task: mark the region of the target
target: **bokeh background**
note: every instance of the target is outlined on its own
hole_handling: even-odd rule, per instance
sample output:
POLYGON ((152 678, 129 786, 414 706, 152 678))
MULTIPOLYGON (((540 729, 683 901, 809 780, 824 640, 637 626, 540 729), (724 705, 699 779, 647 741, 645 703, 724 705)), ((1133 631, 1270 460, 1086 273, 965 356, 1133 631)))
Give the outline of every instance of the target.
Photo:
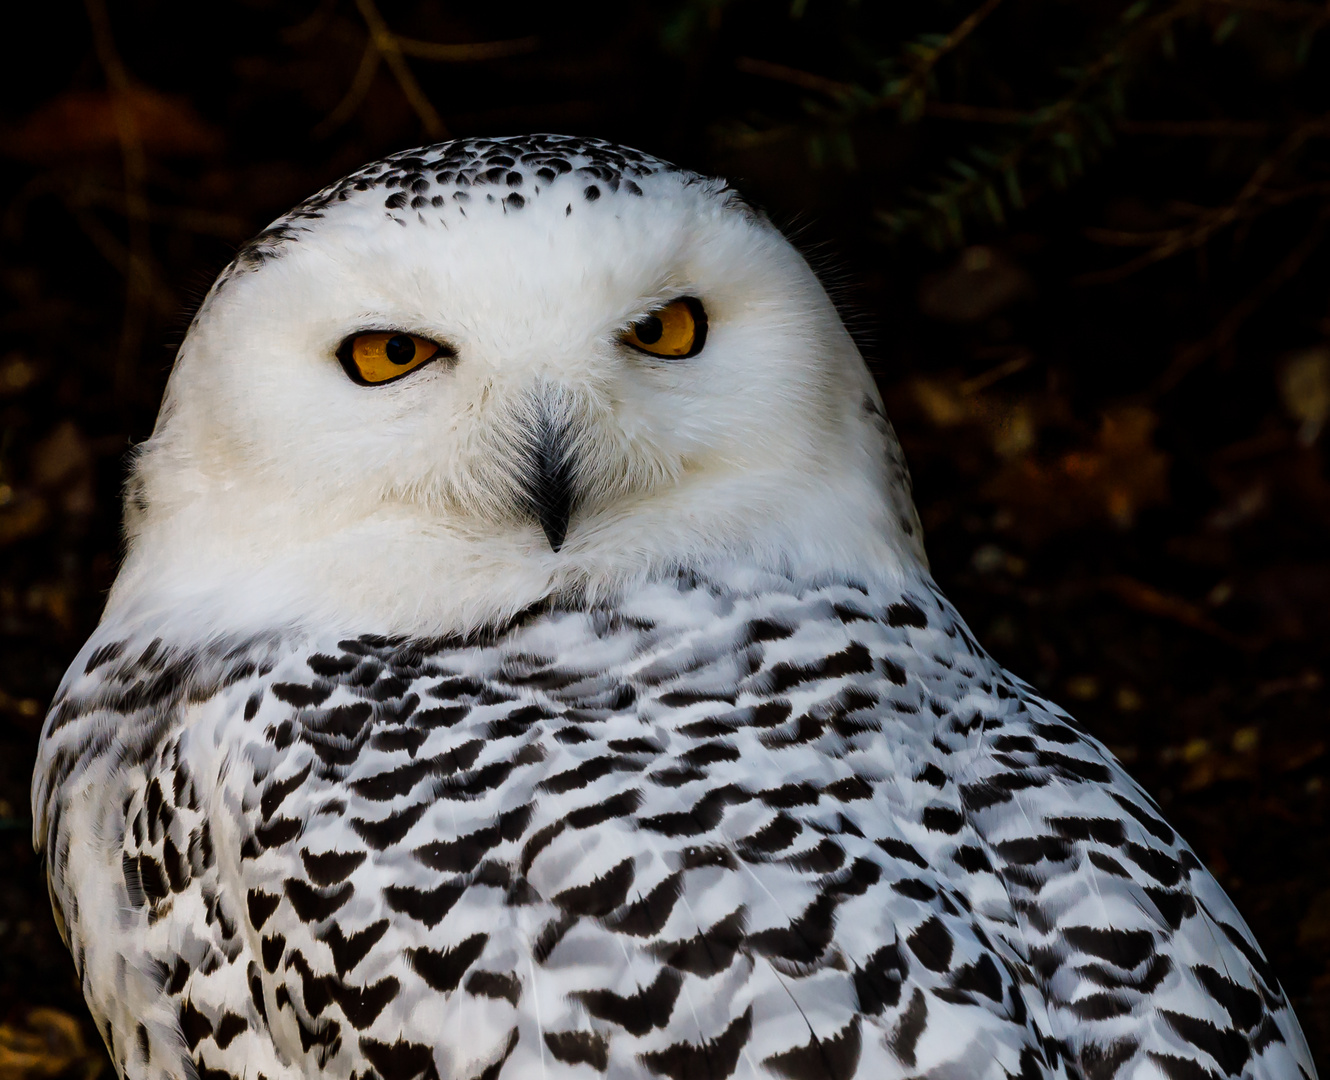
POLYGON ((1326 835, 1330 678, 1330 236, 1330 4, 1308 0, 598 0, 569 4, 435 0, 47 0, 24 6, 26 29, 9 28, 0 81, 0 1080, 110 1074, 54 923, 29 837, 28 780, 43 713, 65 666, 95 623, 118 562, 119 497, 128 449, 149 434, 171 360, 193 307, 239 243, 297 200, 372 157, 448 136, 552 131, 602 135, 731 180, 790 233, 823 275, 873 366, 912 465, 935 574, 989 650, 1069 708, 1136 773, 1239 903, 1293 999, 1324 1072, 1330 1064, 1330 836, 1326 835))

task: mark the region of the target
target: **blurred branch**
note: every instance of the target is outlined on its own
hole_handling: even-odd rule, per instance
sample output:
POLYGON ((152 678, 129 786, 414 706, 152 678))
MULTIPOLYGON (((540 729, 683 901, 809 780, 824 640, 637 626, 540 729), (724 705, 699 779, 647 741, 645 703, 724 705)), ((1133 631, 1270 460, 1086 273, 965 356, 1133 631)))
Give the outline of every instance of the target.
POLYGON ((1025 369, 1034 360, 1034 354, 1027 350, 1021 349, 1017 354, 987 370, 960 383, 958 389, 962 396, 971 396, 986 389, 1009 376, 1025 369))
POLYGON ((1143 613, 1172 621, 1205 634, 1242 651, 1258 651, 1261 647, 1261 642, 1236 635, 1216 623, 1198 606, 1180 597, 1162 592, 1147 583, 1125 575, 1114 575, 1103 580, 1102 587, 1130 608, 1143 613))
MULTIPOLYGON (((1130 135, 1149 134, 1171 137, 1208 137, 1259 138, 1270 134, 1272 124, 1260 121, 1204 120, 1172 121, 1138 121, 1122 118, 1114 122, 1115 131, 1130 135)), ((961 103, 929 102, 924 106, 924 115, 932 118, 972 123, 1008 125, 1031 124, 1044 118, 1044 111, 978 106, 961 103)), ((824 82, 845 97, 854 92, 854 87, 787 69, 808 79, 807 89, 820 89, 811 82, 824 82)))
POLYGON ((923 108, 924 115, 933 118, 973 123, 998 124, 1028 124, 1038 119, 1040 114, 1024 110, 977 106, 958 103, 929 102, 923 108))
MULTIPOLYGON (((841 82, 779 63, 746 56, 736 57, 735 66, 740 72, 791 84, 847 104, 856 99, 861 99, 873 109, 889 108, 905 103, 923 89, 928 77, 939 62, 962 43, 999 4, 1002 0, 985 0, 982 4, 944 37, 933 40, 926 39, 910 43, 906 48, 916 56, 906 75, 889 83, 882 95, 872 95, 857 85, 841 82)), ((922 109, 923 100, 916 100, 915 105, 922 109)))
MULTIPOLYGON (((356 0, 356 5, 370 32, 372 48, 380 55, 389 68, 408 102, 416 113, 427 136, 435 140, 447 137, 448 129, 417 81, 406 62, 400 41, 390 30, 372 0, 356 0)), ((366 65, 362 59, 362 68, 366 65)))
POLYGON ((840 82, 782 64, 741 55, 735 61, 735 68, 741 72, 789 84, 839 100, 846 100, 863 92, 860 88, 848 83, 840 82))
POLYGON ((404 54, 422 59, 444 62, 466 62, 498 59, 530 53, 538 49, 540 41, 537 36, 531 35, 526 37, 485 42, 457 44, 443 44, 398 37, 397 41, 400 51, 404 54))
POLYGON ((1289 2, 1289 0, 1207 0, 1210 4, 1242 10, 1257 12, 1279 18, 1297 21, 1304 20, 1316 23, 1324 22, 1330 14, 1323 5, 1289 2))
POLYGON ((150 237, 145 189, 147 170, 146 156, 134 113, 128 102, 131 81, 116 48, 104 0, 85 0, 85 7, 91 28, 96 53, 111 93, 122 158, 129 237, 124 264, 126 279, 126 303, 114 374, 115 393, 123 400, 131 386, 146 324, 147 303, 154 292, 149 264, 150 254, 150 237))
MULTIPOLYGON (((1086 155, 1111 142, 1111 127, 1099 109, 1086 105, 1086 99, 1110 74, 1168 32, 1176 22, 1200 10, 1208 0, 1182 0, 1148 20, 1135 24, 1124 36, 1076 72, 1077 81, 1059 100, 1021 117, 1003 114, 1002 121, 1029 125, 1023 136, 1003 150, 980 146, 969 149, 970 162, 954 157, 949 164, 954 176, 943 176, 934 191, 917 193, 915 205, 879 215, 895 233, 919 227, 935 246, 942 246, 941 237, 955 244, 963 241, 963 217, 982 210, 997 224, 1004 222, 1006 205, 1017 209, 1025 205, 1019 170, 1036 147, 1049 148, 1048 170, 1055 186, 1064 186, 1067 175, 1082 172, 1086 155)), ((1121 109, 1111 92, 1106 112, 1112 113, 1121 109)))
POLYGON ((1237 195, 1230 203, 1212 210, 1194 225, 1146 233, 1135 233, 1107 230, 1086 230, 1092 239, 1123 246, 1135 242, 1151 245, 1150 250, 1114 268, 1080 275, 1075 282, 1081 285, 1102 284, 1120 280, 1148 266, 1204 244, 1219 231, 1245 216, 1277 172, 1309 139, 1330 134, 1330 114, 1306 121, 1295 128, 1272 154, 1262 160, 1237 195))
POLYGON ((382 55, 371 37, 366 45, 351 84, 343 98, 333 110, 311 130, 311 137, 318 139, 324 138, 339 128, 351 118, 364 99, 372 85, 382 59, 382 55))
MULTIPOLYGON (((1158 135, 1170 137, 1243 138, 1262 138, 1270 133, 1272 126, 1269 122, 1228 120, 1140 121, 1121 118, 1114 122, 1114 129, 1122 134, 1135 135, 1158 135)), ((1037 111, 979 106, 957 103, 929 102, 924 107, 924 115, 933 118, 985 124, 1027 124, 1040 120, 1042 113, 1037 111)))
POLYGON ((877 104, 879 108, 902 106, 902 119, 910 119, 909 113, 913 108, 915 116, 923 104, 922 97, 927 79, 938 63, 961 44, 999 4, 1002 0, 985 0, 982 4, 936 44, 916 42, 909 47, 917 56, 907 75, 888 84, 883 95, 877 104))
MULTIPOLYGON (((149 202, 142 209, 147 220, 151 223, 163 225, 199 235, 208 235, 235 242, 245 239, 252 231, 252 223, 239 215, 206 211, 197 208, 160 206, 149 202)), ((128 216, 129 206, 122 192, 98 187, 80 186, 65 199, 72 211, 92 206, 100 206, 128 216)))
POLYGON ((1330 197, 1330 181, 1325 181, 1282 190, 1270 190, 1263 192, 1261 197, 1263 205, 1269 207, 1281 206, 1308 198, 1325 198, 1330 197))
POLYGON ((381 61, 387 64, 404 95, 419 118, 426 135, 432 139, 446 138, 449 130, 405 62, 407 56, 435 62, 458 63, 499 59, 534 52, 539 46, 539 39, 534 36, 485 42, 451 44, 430 42, 398 36, 390 30, 372 0, 355 0, 369 33, 369 38, 352 82, 342 100, 311 132, 313 138, 326 137, 350 119, 369 92, 381 61))
MULTIPOLYGON (((1300 35, 1299 56, 1304 55, 1312 37, 1330 18, 1330 4, 1301 3, 1296 0, 1177 0, 1149 16, 1147 4, 1133 4, 1116 22, 1111 41, 1090 62, 1063 71, 1075 81, 1058 99, 1030 109, 927 100, 930 79, 940 61, 968 39, 1001 2, 985 0, 947 35, 925 35, 905 46, 905 57, 888 65, 902 72, 875 94, 864 86, 748 55, 735 59, 741 72, 799 87, 830 100, 842 113, 838 129, 843 142, 849 142, 844 123, 873 112, 896 107, 903 123, 922 117, 1019 130, 1015 135, 997 135, 993 144, 971 146, 951 158, 930 189, 912 191, 904 206, 878 214, 894 233, 918 229, 936 246, 962 242, 964 218, 985 215, 1000 226, 1008 209, 1023 207, 1022 175, 1036 165, 1056 188, 1085 170, 1085 162, 1111 145, 1116 134, 1212 138, 1262 138, 1275 126, 1266 122, 1227 120, 1133 121, 1122 116, 1124 72, 1157 45, 1171 57, 1175 26, 1215 8, 1229 12, 1211 37, 1218 45, 1243 11, 1306 24, 1300 35)), ((1116 272, 1130 273, 1141 265, 1203 242, 1204 222, 1158 239, 1159 250, 1116 272)), ((1311 136, 1296 129, 1294 143, 1311 136)))

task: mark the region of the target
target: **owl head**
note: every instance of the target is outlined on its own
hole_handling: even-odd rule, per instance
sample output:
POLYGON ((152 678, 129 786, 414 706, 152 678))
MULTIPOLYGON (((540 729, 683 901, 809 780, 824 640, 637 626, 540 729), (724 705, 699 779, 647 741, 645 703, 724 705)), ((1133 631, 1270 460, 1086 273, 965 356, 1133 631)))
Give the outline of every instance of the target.
POLYGON ((128 554, 107 614, 190 611, 214 629, 309 622, 411 634, 466 632, 550 597, 577 596, 593 603, 656 573, 722 564, 796 575, 902 575, 922 568, 922 545, 899 450, 863 361, 817 277, 790 243, 727 185, 604 141, 547 135, 449 142, 402 153, 364 167, 298 206, 245 246, 209 292, 180 349, 153 436, 137 450, 127 497, 128 554))

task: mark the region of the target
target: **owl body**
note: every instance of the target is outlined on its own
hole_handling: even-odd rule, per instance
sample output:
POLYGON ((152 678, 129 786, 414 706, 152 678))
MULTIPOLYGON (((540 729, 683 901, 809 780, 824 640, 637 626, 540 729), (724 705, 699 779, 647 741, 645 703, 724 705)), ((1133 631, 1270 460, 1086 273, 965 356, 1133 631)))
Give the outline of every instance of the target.
POLYGON ((48 718, 33 788, 36 828, 61 924, 118 1072, 131 1078, 713 1078, 1308 1078, 1315 1074, 1295 1018, 1248 929, 1214 880, 1102 745, 985 654, 927 574, 900 453, 863 366, 815 280, 775 231, 722 186, 605 143, 540 137, 427 147, 355 174, 277 223, 224 276, 195 322, 129 495, 130 553, 102 624, 72 666, 48 718), (440 345, 438 356, 371 386, 356 350, 403 336, 440 345), (688 312, 688 349, 650 351, 688 312))

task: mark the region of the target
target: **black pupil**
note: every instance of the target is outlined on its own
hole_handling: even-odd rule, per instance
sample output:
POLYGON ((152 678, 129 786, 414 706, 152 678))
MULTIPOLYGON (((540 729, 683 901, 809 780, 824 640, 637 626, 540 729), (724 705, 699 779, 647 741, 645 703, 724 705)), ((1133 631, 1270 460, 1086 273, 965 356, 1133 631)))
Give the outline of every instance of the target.
POLYGON ((663 332, 663 323, 657 316, 648 315, 634 325, 635 334, 640 342, 649 345, 657 343, 661 339, 663 332))
POLYGON ((405 365, 411 362, 416 356, 416 346, 410 335, 400 334, 389 339, 385 346, 385 355, 390 362, 397 365, 405 365))

